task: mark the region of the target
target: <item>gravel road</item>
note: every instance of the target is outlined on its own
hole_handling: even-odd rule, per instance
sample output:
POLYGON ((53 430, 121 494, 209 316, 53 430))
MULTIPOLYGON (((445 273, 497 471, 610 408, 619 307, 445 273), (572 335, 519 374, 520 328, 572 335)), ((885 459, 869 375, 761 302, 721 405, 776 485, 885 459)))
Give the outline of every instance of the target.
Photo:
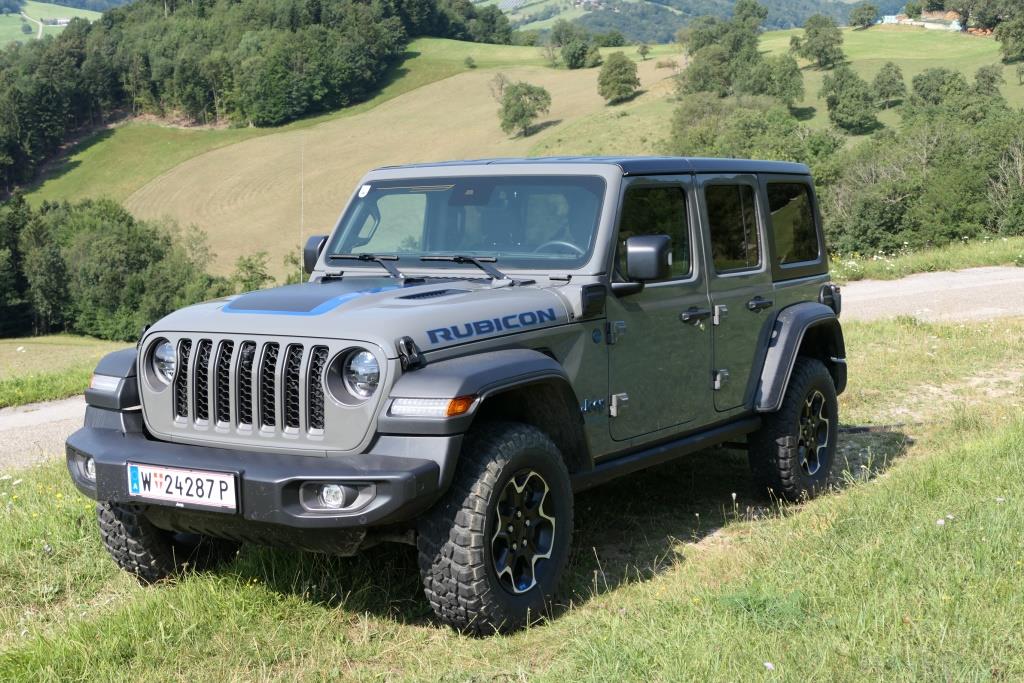
MULTIPOLYGON (((851 283, 843 288, 843 320, 870 320, 901 315, 911 315, 921 319, 938 321, 983 320, 1009 316, 1024 316, 1024 268, 1000 267, 987 267, 954 272, 920 274, 893 281, 863 281, 851 283)), ((84 401, 81 396, 66 400, 0 409, 0 473, 39 463, 63 454, 63 443, 67 436, 81 425, 84 412, 84 401)))

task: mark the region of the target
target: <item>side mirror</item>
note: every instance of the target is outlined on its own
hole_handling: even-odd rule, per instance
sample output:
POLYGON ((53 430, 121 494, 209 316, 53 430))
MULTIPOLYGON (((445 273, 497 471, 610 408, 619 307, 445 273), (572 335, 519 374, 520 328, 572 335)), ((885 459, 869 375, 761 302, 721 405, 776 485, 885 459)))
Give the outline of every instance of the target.
POLYGON ((318 260, 327 240, 327 236, 323 235, 316 235, 308 238, 303 249, 303 266, 304 270, 307 275, 311 274, 315 269, 318 260))
POLYGON ((639 292, 646 282, 667 279, 671 272, 671 238, 666 235, 643 235, 627 238, 625 245, 625 260, 627 283, 613 283, 612 290, 621 295, 639 292))

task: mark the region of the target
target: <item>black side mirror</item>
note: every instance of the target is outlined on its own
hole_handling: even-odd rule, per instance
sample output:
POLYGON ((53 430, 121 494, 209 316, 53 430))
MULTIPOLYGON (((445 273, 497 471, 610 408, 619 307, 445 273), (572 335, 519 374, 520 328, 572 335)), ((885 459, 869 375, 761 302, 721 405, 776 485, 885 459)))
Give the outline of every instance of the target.
POLYGON ((303 267, 306 274, 311 274, 315 269, 318 260, 327 240, 327 236, 323 235, 316 235, 308 238, 303 249, 303 267))
POLYGON ((667 279, 671 273, 671 238, 666 235, 641 235, 628 238, 625 243, 625 263, 627 282, 612 282, 612 290, 616 295, 623 296, 641 292, 646 282, 667 279))

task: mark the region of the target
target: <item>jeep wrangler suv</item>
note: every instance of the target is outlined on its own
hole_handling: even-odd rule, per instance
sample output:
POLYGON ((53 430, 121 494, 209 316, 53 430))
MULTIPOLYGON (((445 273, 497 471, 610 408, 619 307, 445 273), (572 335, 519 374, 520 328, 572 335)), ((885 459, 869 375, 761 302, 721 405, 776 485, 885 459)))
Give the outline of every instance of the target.
POLYGON ((567 158, 454 162, 377 169, 362 179, 330 236, 310 238, 303 251, 309 281, 202 303, 173 312, 146 329, 136 348, 113 353, 101 360, 88 390, 85 426, 67 440, 67 466, 78 489, 96 501, 101 537, 117 564, 147 584, 164 578, 187 562, 194 568, 229 557, 243 542, 348 555, 382 540, 415 543, 427 599, 442 622, 476 634, 513 630, 546 613, 570 553, 576 492, 713 445, 744 443, 758 487, 785 500, 813 496, 826 487, 837 441, 837 397, 847 382, 838 288, 832 286, 814 187, 807 166, 789 163, 687 158, 567 158))

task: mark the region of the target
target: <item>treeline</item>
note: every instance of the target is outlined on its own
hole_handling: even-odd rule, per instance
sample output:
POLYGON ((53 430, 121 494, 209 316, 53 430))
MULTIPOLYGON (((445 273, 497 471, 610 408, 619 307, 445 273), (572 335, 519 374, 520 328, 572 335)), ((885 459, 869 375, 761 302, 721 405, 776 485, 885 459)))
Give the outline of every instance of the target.
POLYGON ((236 125, 274 126, 308 114, 339 108, 367 98, 382 82, 390 65, 403 53, 409 37, 431 35, 486 42, 509 43, 511 32, 507 19, 496 7, 477 8, 467 0, 256 0, 140 0, 107 12, 95 23, 75 19, 58 37, 9 47, 0 54, 0 180, 5 188, 31 179, 39 163, 55 151, 71 130, 101 122, 119 110, 181 117, 198 123, 226 121, 236 125))
MULTIPOLYGON (((238 257, 231 277, 211 276, 207 271, 212 258, 203 233, 197 230, 179 231, 174 224, 137 220, 116 202, 87 200, 76 203, 45 203, 34 211, 18 193, 0 207, 0 337, 66 331, 125 341, 136 340, 142 327, 183 306, 241 291, 257 289, 274 283, 264 251, 238 257)), ((284 259, 289 272, 285 282, 296 282, 302 279, 297 249, 284 259)))
POLYGON ((132 0, 46 0, 51 4, 100 12, 115 7, 121 6, 132 0))
POLYGON ((23 0, 0 0, 0 14, 5 13, 12 13, 16 14, 20 12, 23 5, 23 0))
POLYGON ((828 69, 822 91, 834 129, 814 131, 802 123, 792 105, 803 97, 790 97, 803 89, 802 74, 757 53, 757 17, 766 11, 752 0, 738 0, 735 17, 729 21, 702 19, 687 37, 692 66, 679 77, 680 104, 675 112, 666 151, 671 154, 790 160, 810 164, 818 183, 830 248, 841 253, 889 253, 943 245, 987 236, 1024 235, 1024 112, 1011 108, 1001 93, 1003 66, 983 66, 970 81, 960 72, 936 67, 915 75, 908 87, 897 64, 883 65, 869 83, 847 65, 841 48, 842 38, 829 19, 820 17, 808 22, 814 28, 793 44, 794 51, 828 69), (901 121, 895 128, 884 127, 875 116, 880 109, 896 107, 901 121), (873 133, 850 145, 847 133, 873 133), (786 85, 779 94, 762 84, 773 82, 786 85))

